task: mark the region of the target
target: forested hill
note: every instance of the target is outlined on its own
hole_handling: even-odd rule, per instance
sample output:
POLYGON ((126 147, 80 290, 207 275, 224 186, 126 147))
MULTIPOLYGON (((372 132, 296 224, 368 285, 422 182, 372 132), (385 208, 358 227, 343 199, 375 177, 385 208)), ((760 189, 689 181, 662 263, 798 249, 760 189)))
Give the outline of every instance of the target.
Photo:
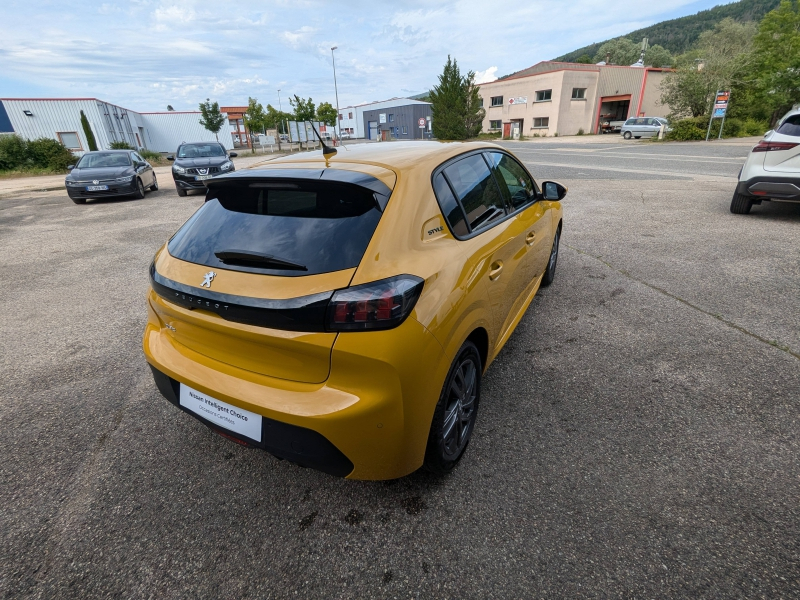
MULTIPOLYGON (((741 0, 730 4, 722 5, 692 15, 658 23, 619 37, 626 37, 638 43, 645 37, 649 38, 649 45, 659 44, 675 55, 683 53, 693 45, 701 33, 711 29, 722 20, 729 17, 737 21, 760 21, 765 14, 778 6, 781 0, 741 0)), ((560 61, 573 62, 583 55, 587 55, 593 58, 602 44, 610 40, 604 40, 576 50, 554 59, 560 61)))

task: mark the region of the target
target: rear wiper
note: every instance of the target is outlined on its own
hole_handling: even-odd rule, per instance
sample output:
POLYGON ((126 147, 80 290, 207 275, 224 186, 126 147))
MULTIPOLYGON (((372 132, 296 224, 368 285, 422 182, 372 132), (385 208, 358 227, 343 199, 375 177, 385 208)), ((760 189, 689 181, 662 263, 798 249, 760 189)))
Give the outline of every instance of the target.
POLYGON ((215 252, 215 256, 225 264, 242 266, 260 268, 266 268, 307 271, 307 267, 297 263, 269 255, 242 250, 226 250, 215 252))

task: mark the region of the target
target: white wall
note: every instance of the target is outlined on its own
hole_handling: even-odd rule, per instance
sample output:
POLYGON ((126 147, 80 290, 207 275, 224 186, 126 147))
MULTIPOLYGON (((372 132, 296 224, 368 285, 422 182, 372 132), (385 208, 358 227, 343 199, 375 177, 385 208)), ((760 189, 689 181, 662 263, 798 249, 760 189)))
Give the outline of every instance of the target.
POLYGON ((146 131, 148 149, 159 152, 175 152, 180 144, 184 142, 213 141, 217 140, 228 150, 233 149, 232 130, 230 123, 226 118, 217 136, 205 129, 199 122, 201 116, 201 112, 185 112, 172 111, 168 112, 148 113, 139 113, 146 131))
POLYGON ((88 143, 80 122, 80 111, 83 110, 93 130, 98 147, 107 147, 106 137, 101 126, 99 110, 95 99, 48 100, 44 99, 1 99, 5 108, 15 133, 28 140, 44 137, 58 140, 58 132, 76 132, 82 145, 82 151, 77 151, 76 155, 89 150, 88 143), (23 110, 29 110, 34 116, 26 116, 23 110))
POLYGON ((366 134, 363 116, 365 111, 380 109, 387 109, 400 106, 406 106, 410 104, 430 104, 418 100, 414 100, 406 98, 394 98, 389 100, 370 103, 341 108, 338 113, 344 116, 339 122, 340 128, 351 127, 357 132, 353 135, 358 138, 365 138, 366 134), (353 119, 348 119, 348 114, 353 112, 353 119))

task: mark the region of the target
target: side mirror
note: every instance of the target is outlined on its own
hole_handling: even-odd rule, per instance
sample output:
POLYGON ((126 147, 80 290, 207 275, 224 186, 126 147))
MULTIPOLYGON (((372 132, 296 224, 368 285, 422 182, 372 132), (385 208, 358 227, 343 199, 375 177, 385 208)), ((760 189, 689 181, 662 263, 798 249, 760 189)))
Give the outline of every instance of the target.
POLYGON ((234 152, 230 152, 229 155, 229 157, 233 158, 238 156, 238 153, 234 152))
POLYGON ((69 165, 65 168, 70 171, 74 169, 75 167, 74 163, 73 165, 69 165))
POLYGON ((542 183, 542 196, 544 200, 553 201, 559 201, 564 198, 568 190, 566 187, 556 182, 550 181, 546 181, 542 183))
POLYGON ((168 161, 173 161, 175 160, 175 156, 173 155, 169 155, 166 157, 168 161))

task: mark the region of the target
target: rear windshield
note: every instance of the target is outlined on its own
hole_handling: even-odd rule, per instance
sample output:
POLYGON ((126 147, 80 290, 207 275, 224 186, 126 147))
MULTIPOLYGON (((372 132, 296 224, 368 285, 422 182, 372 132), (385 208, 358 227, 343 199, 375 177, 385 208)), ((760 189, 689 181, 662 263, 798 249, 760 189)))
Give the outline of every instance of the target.
POLYGON ((800 115, 793 115, 786 118, 777 129, 776 132, 785 135, 800 137, 800 115))
POLYGON ((225 149, 220 145, 215 143, 207 143, 205 144, 189 144, 181 145, 178 150, 178 158, 196 158, 219 157, 226 155, 225 149))
POLYGON ((97 153, 85 154, 77 164, 77 168, 92 168, 115 167, 123 167, 131 165, 130 155, 126 152, 117 152, 113 153, 103 152, 97 153))
POLYGON ((222 187, 210 189, 205 203, 176 234, 169 243, 169 253, 179 259, 216 268, 275 275, 299 276, 337 271, 357 267, 382 215, 374 196, 370 190, 351 184, 317 180, 297 182, 233 182, 222 187))

